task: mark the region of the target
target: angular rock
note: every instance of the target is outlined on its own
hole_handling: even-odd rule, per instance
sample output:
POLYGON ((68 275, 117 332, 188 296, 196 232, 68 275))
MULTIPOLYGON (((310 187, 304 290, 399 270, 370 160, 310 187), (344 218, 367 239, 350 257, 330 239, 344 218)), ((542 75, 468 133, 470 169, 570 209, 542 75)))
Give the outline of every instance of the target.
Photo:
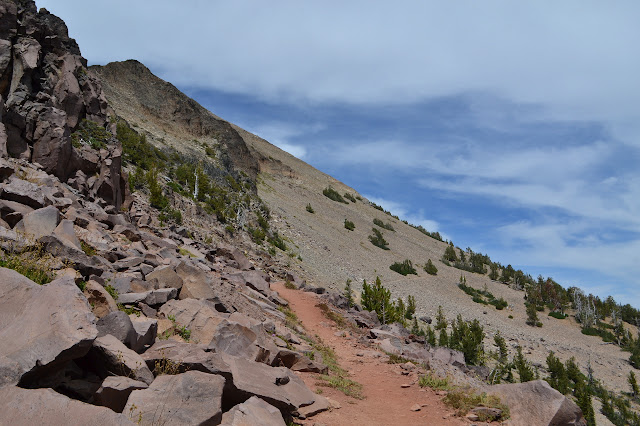
POLYGON ((223 377, 196 371, 187 371, 187 372, 175 375, 160 375, 146 390, 137 390, 132 392, 124 409, 125 412, 131 412, 133 418, 141 418, 143 424, 185 425, 210 425, 220 424, 222 417, 222 394, 225 381, 223 377))
POLYGON ((56 228, 60 222, 60 214, 57 208, 49 205, 48 207, 37 209, 25 215, 21 221, 16 224, 14 230, 21 232, 30 237, 36 239, 52 233, 56 228))
POLYGON ((53 232, 59 239, 61 241, 71 248, 82 250, 82 247, 80 241, 77 236, 74 229, 74 225, 72 221, 66 219, 61 221, 53 232))
POLYGON ((208 349, 217 353, 223 353, 253 361, 269 363, 275 354, 276 349, 272 342, 268 341, 264 333, 257 333, 246 327, 238 323, 224 319, 218 326, 212 339, 208 345, 208 349))
POLYGON ((232 381, 231 369, 228 364, 223 360, 221 355, 206 351, 206 346, 204 345, 180 342, 159 341, 141 355, 147 366, 157 374, 164 368, 170 367, 176 372, 183 372, 191 370, 220 375, 224 377, 230 385, 232 381))
POLYGON ((35 210, 28 206, 19 203, 14 201, 0 200, 0 217, 8 223, 12 228, 26 215, 35 210))
POLYGON ((315 400, 313 404, 306 406, 302 407, 298 410, 300 415, 306 417, 306 418, 314 416, 322 412, 329 410, 331 407, 331 405, 327 398, 320 395, 315 395, 315 400))
POLYGON ((103 274, 103 269, 106 265, 101 264, 98 258, 100 256, 88 256, 82 251, 71 247, 65 244, 61 239, 54 235, 47 235, 38 240, 43 244, 46 251, 59 258, 63 261, 68 262, 75 269, 79 270, 82 275, 86 277, 93 275, 99 276, 103 274))
MULTIPOLYGON (((0 158, 0 182, 4 181, 5 179, 9 177, 14 173, 14 169, 12 165, 6 160, 2 158, 0 158)), ((1 154, 0 157, 2 157, 1 154)))
POLYGON ((232 275, 242 279, 245 284, 249 287, 261 293, 266 296, 269 296, 271 293, 269 282, 267 280, 268 276, 262 272, 253 270, 254 271, 244 271, 232 275))
POLYGON ((272 365, 277 366, 283 366, 295 371, 320 373, 321 374, 327 374, 328 370, 328 367, 321 363, 312 361, 306 356, 295 351, 287 349, 281 349, 277 354, 272 365))
POLYGON ((231 410, 223 414, 221 426, 247 426, 251 425, 272 426, 286 426, 281 413, 278 409, 259 398, 253 396, 246 401, 233 407, 231 410))
POLYGON ((150 273, 145 277, 147 281, 157 280, 160 288, 168 288, 166 287, 174 288, 179 290, 182 288, 183 282, 182 278, 177 274, 173 267, 169 266, 160 266, 150 273))
POLYGON ((106 291, 102 285, 93 280, 87 281, 87 283, 83 292, 87 299, 95 316, 99 319, 112 312, 116 312, 118 308, 116 303, 112 296, 106 291))
POLYGON ((103 381, 101 386, 95 394, 93 400, 95 405, 107 407, 120 414, 123 410, 131 393, 135 390, 147 389, 149 387, 146 383, 126 377, 118 376, 110 376, 103 381))
POLYGON ((127 347, 115 337, 110 335, 106 335, 96 339, 87 357, 91 364, 95 369, 96 374, 103 378, 112 374, 126 376, 143 382, 150 385, 154 379, 153 375, 142 358, 136 353, 127 347))
POLYGON ((120 234, 126 237, 129 241, 136 242, 141 240, 141 235, 133 225, 129 224, 125 225, 118 225, 114 226, 113 230, 115 234, 120 234))
POLYGON ((182 280, 183 281, 179 296, 180 299, 192 298, 197 299, 212 299, 216 296, 211 285, 211 281, 205 272, 202 270, 185 262, 181 262, 175 271, 182 280))
POLYGON ((311 404, 316 400, 315 395, 309 390, 301 379, 287 368, 281 367, 271 367, 264 364, 245 360, 227 355, 223 355, 223 359, 231 368, 233 379, 233 384, 240 396, 247 398, 255 395, 281 410, 292 411, 311 404))
POLYGON ((133 343, 131 347, 135 352, 139 353, 143 352, 146 347, 153 345, 156 339, 158 327, 158 321, 154 319, 140 318, 132 315, 132 322, 135 333, 135 343, 133 343))
POLYGON ((349 316, 355 321, 358 327, 369 328, 374 328, 380 326, 380 322, 375 311, 358 311, 354 309, 350 309, 348 312, 349 316))
POLYGON ((97 321, 98 337, 109 335, 113 336, 128 347, 132 349, 135 344, 137 335, 131 320, 128 315, 124 312, 117 310, 108 314, 97 321))
POLYGON ((188 328, 191 332, 191 339, 207 344, 212 341, 217 331, 218 325, 225 319, 224 315, 216 311, 214 303, 204 300, 188 299, 182 300, 170 300, 160 308, 159 314, 167 318, 170 316, 174 317, 177 324, 188 328))
POLYGON ((234 261, 238 264, 238 268, 242 270, 248 270, 253 268, 253 266, 247 258, 240 250, 235 247, 228 245, 220 245, 215 252, 216 255, 230 259, 234 261))
POLYGON ((9 386, 0 389, 0 424, 13 425, 101 425, 134 425, 125 415, 117 413, 105 407, 99 407, 71 399, 50 389, 25 389, 9 386))
POLYGON ((0 197, 3 199, 16 202, 37 209, 44 207, 45 203, 43 192, 39 186, 27 181, 15 177, 15 175, 10 177, 8 181, 0 185, 0 197))
POLYGON ((533 426, 542 425, 583 425, 587 424, 579 407, 572 401, 550 386, 546 381, 536 380, 524 383, 492 385, 487 389, 487 393, 498 396, 503 404, 507 405, 510 409, 510 421, 514 424, 525 424, 533 426))
POLYGON ((97 334, 95 319, 86 300, 72 279, 66 278, 56 280, 46 285, 41 286, 12 270, 0 268, 0 340, 0 359, 5 359, 0 364, 12 366, 0 378, 4 384, 26 383, 70 360, 84 356, 89 350, 97 334))

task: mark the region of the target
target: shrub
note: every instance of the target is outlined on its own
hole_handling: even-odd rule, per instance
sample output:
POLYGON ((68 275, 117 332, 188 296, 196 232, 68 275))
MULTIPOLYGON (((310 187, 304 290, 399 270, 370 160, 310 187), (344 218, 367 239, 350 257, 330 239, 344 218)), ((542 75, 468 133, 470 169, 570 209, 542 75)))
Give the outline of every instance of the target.
POLYGON ((346 219, 344 221, 344 225, 345 229, 350 230, 348 231, 352 231, 355 229, 355 225, 353 222, 346 219))
POLYGON ((428 259, 428 260, 424 268, 425 272, 426 272, 431 275, 432 275, 436 276, 438 271, 436 266, 432 263, 431 259, 428 259))
POLYGON ((567 318, 568 315, 560 312, 553 311, 551 312, 547 315, 557 319, 563 319, 567 318))
POLYGON ((454 246, 451 244, 446 248, 442 259, 447 261, 450 262, 457 262, 458 260, 457 254, 456 254, 454 246))
POLYGON ((119 294, 117 290, 112 286, 111 285, 107 285, 104 287, 108 294, 109 293, 112 297, 116 302, 118 300, 119 294))
POLYGON ((382 228, 390 231, 395 232, 394 228, 393 227, 390 223, 384 223, 382 220, 375 218, 374 217, 373 222, 374 224, 382 228))
POLYGON ((542 323, 539 320, 537 313, 536 305, 532 303, 528 303, 526 309, 527 317, 526 324, 532 326, 542 327, 542 323))
POLYGON ((349 200, 353 203, 356 203, 356 199, 353 195, 349 193, 345 193, 343 197, 349 200))
POLYGON ((346 204, 349 204, 340 194, 331 187, 330 187, 323 189, 323 195, 334 201, 346 204))
POLYGON ((411 274, 417 275, 417 271, 416 270, 413 266, 411 261, 407 259, 402 262, 397 262, 393 263, 390 267, 390 269, 404 276, 411 274))
POLYGON ((166 209, 162 211, 158 217, 160 221, 165 222, 170 221, 168 222, 173 222, 179 225, 182 224, 182 215, 180 210, 175 209, 167 207, 166 209))
POLYGON ((287 251, 287 247, 284 241, 280 235, 276 232, 274 232, 272 237, 269 237, 268 240, 269 243, 283 251, 287 251))
POLYGON ((19 252, 6 254, 0 260, 0 266, 14 270, 38 284, 46 284, 52 281, 53 277, 52 265, 53 261, 53 257, 44 251, 42 245, 38 244, 27 248, 19 252))
POLYGON ((114 137, 109 131, 90 120, 83 119, 76 130, 71 136, 72 145, 77 148, 81 147, 83 144, 87 144, 92 148, 97 150, 106 148, 108 143, 114 137))
POLYGON ((315 214, 315 210, 312 207, 310 203, 309 202, 306 206, 306 211, 313 214, 314 212, 315 214))
POLYGON ((383 234, 377 229, 376 228, 372 228, 373 235, 371 235, 368 237, 372 244, 384 250, 389 250, 389 247, 387 246, 388 242, 383 238, 383 234))
POLYGON ((430 373, 422 376, 420 376, 418 383, 420 387, 428 387, 435 390, 448 390, 453 389, 449 382, 448 378, 441 378, 434 375, 430 373))

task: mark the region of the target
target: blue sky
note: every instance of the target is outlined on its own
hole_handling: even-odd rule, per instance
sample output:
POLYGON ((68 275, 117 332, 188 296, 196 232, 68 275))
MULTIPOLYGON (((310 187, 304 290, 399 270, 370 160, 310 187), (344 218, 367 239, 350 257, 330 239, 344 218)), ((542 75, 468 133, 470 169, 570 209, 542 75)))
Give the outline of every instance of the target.
POLYGON ((90 64, 103 64, 114 60, 137 59, 218 115, 261 136, 347 184, 406 220, 443 234, 459 246, 480 251, 533 275, 551 276, 565 286, 576 285, 603 297, 611 293, 617 300, 640 307, 640 82, 639 27, 640 3, 633 1, 604 2, 587 0, 556 2, 465 1, 455 2, 403 1, 302 2, 298 1, 104 1, 38 0, 36 4, 63 18, 90 64))

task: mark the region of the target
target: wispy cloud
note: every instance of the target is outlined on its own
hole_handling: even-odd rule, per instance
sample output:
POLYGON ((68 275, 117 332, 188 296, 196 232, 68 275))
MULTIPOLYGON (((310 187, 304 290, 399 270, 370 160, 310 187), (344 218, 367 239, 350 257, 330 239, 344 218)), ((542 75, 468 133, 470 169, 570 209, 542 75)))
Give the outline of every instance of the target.
POLYGON ((308 153, 307 148, 301 143, 297 143, 293 142, 297 137, 314 133, 322 129, 322 125, 318 124, 310 126, 299 125, 295 126, 289 123, 275 122, 271 121, 256 125, 249 125, 245 128, 249 131, 259 136, 294 156, 300 159, 305 159, 308 153))

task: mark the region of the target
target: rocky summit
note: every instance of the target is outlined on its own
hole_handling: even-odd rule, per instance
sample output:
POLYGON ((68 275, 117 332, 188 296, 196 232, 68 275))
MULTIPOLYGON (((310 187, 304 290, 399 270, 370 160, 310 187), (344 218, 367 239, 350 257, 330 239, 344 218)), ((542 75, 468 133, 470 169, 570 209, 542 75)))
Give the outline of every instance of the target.
MULTIPOLYGON (((481 323, 458 319, 450 323, 409 303, 400 316, 390 321, 388 299, 373 307, 371 298, 391 294, 378 283, 342 290, 341 277, 369 273, 388 259, 368 242, 351 242, 344 210, 349 207, 359 233, 380 210, 349 188, 203 108, 135 60, 89 67, 63 21, 29 0, 0 0, 0 379, 0 424, 22 425, 101 424, 231 425, 354 424, 347 412, 388 382, 364 386, 354 380, 362 364, 376 364, 383 373, 408 381, 397 388, 419 391, 429 403, 388 403, 386 416, 405 411, 396 424, 423 424, 428 414, 443 424, 476 424, 480 421, 520 425, 587 425, 584 401, 541 380, 528 361, 506 363, 507 353, 485 351, 481 323), (292 306, 284 294, 310 304, 292 306), (425 333, 432 321, 441 335, 425 333), (468 336, 479 328, 481 336, 472 342, 468 336), (334 224, 338 220, 342 233, 338 238, 334 224)), ((447 245, 394 221, 406 249, 423 250, 437 259, 447 245)), ((378 418, 358 413, 361 424, 385 424, 378 418)), ((371 400, 373 408, 385 408, 384 400, 371 400)), ((585 384, 574 377, 576 392, 585 384)))

